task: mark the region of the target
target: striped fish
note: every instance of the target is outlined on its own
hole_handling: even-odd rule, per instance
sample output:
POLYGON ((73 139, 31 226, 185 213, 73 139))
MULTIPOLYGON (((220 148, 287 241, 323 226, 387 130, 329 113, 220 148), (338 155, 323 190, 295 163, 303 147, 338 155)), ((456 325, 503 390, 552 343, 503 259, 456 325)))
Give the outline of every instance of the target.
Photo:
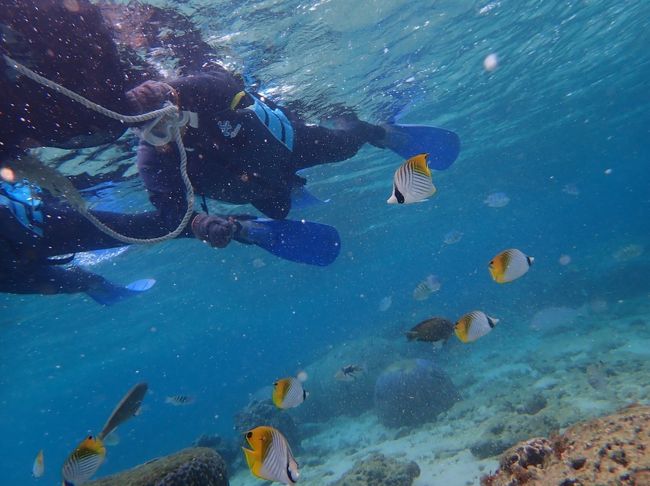
POLYGON ((248 466, 253 475, 259 478, 271 481, 276 481, 286 485, 295 484, 299 478, 299 467, 285 438, 278 430, 268 426, 261 426, 246 432, 246 439, 251 449, 243 448, 248 466))
POLYGON ((433 195, 437 191, 432 181, 432 175, 427 163, 428 154, 419 154, 409 159, 405 162, 396 170, 393 180, 393 191, 390 197, 387 201, 388 204, 404 204, 420 202, 433 195))
POLYGON ((273 384, 273 392, 272 396, 273 402, 277 407, 283 409, 294 408, 302 404, 309 394, 304 389, 300 380, 290 377, 292 378, 284 378, 277 381, 273 384))
POLYGON ((489 333, 499 321, 498 319, 490 317, 481 311, 473 311, 459 318, 454 327, 454 330, 458 338, 465 343, 472 342, 489 333))
POLYGON ((534 258, 527 255, 517 249, 508 249, 495 256, 490 262, 488 267, 492 277, 497 283, 508 283, 526 274, 534 261, 534 258))
POLYGON ((437 292, 441 287, 441 283, 435 275, 429 275, 426 279, 418 284, 413 291, 413 298, 419 301, 426 300, 433 292, 437 292))
POLYGON ((62 466, 63 486, 75 486, 83 484, 89 480, 97 471, 105 459, 106 451, 102 441, 89 435, 68 457, 62 466))
POLYGON ((174 406, 181 406, 193 404, 195 400, 194 397, 183 395, 175 395, 173 396, 169 396, 165 398, 165 403, 170 404, 174 406))

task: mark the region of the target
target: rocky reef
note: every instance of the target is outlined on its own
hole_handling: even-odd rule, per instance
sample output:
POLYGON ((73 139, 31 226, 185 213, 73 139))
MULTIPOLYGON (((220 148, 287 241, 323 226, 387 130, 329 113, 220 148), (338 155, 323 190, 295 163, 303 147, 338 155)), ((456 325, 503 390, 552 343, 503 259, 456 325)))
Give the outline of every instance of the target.
POLYGON ((194 441, 193 446, 196 447, 206 447, 215 450, 226 462, 231 470, 241 457, 241 447, 243 443, 243 438, 224 438, 217 434, 203 434, 194 441))
POLYGON ((343 477, 330 486, 411 486, 413 482, 420 474, 420 469, 416 462, 401 462, 393 458, 380 454, 374 454, 369 457, 356 463, 351 470, 346 473, 343 477))
POLYGON ((94 481, 86 484, 94 486, 229 486, 226 464, 220 456, 212 449, 198 447, 186 449, 174 454, 153 460, 129 470, 94 481))
POLYGON ((236 431, 242 438, 242 446, 243 444, 243 436, 247 431, 260 425, 265 425, 273 427, 279 430, 285 437, 294 451, 299 450, 302 437, 300 430, 297 426, 291 414, 284 410, 279 409, 273 404, 271 400, 264 400, 262 401, 254 401, 249 404, 242 410, 235 414, 234 421, 236 431))
POLYGON ((522 442, 506 451, 501 458, 499 468, 496 472, 481 479, 482 486, 517 486, 521 485, 542 486, 569 486, 609 484, 624 486, 650 485, 650 406, 633 405, 625 408, 617 413, 574 425, 561 434, 545 438, 537 438, 522 442))
POLYGON ((302 422, 324 422, 329 419, 343 415, 348 416, 357 416, 372 409, 375 383, 380 373, 395 360, 395 356, 411 357, 416 356, 421 347, 409 345, 403 337, 399 339, 388 339, 373 337, 349 341, 334 348, 321 358, 306 368, 309 378, 305 385, 306 390, 310 392, 309 398, 299 407, 290 412, 302 422), (353 365, 360 365, 364 370, 348 382, 335 379, 336 373, 344 366, 353 365))
POLYGON ((374 401, 376 412, 381 422, 388 427, 416 426, 429 421, 435 420, 438 414, 449 409, 460 399, 460 395, 446 373, 431 361, 422 359, 412 359, 399 361, 391 365, 380 374, 375 383, 374 401))

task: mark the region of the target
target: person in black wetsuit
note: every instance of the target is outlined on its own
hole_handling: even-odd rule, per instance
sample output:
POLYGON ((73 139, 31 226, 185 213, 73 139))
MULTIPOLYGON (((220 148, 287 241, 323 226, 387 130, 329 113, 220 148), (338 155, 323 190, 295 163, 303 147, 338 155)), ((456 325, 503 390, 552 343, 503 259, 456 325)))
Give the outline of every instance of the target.
MULTIPOLYGON (((263 213, 274 218, 285 218, 291 206, 290 192, 306 182, 295 173, 303 168, 350 158, 366 141, 381 147, 382 128, 354 119, 346 130, 333 130, 306 124, 295 115, 252 93, 245 93, 242 80, 216 65, 209 72, 183 77, 168 83, 149 81, 127 92, 133 82, 120 60, 109 29, 96 7, 85 0, 62 2, 54 0, 0 0, 0 54, 7 54, 43 75, 114 111, 132 115, 158 108, 167 100, 174 102, 182 109, 198 113, 199 129, 187 128, 184 138, 188 151, 190 177, 198 194, 232 203, 251 203, 263 213)), ((103 234, 65 203, 45 197, 43 207, 43 233, 39 235, 20 222, 7 206, 0 208, 0 245, 8 249, 0 259, 1 291, 20 293, 67 293, 110 288, 109 283, 97 275, 51 264, 50 256, 118 246, 123 244, 103 234)), ((21 156, 25 149, 36 146, 52 146, 65 148, 88 147, 116 140, 127 128, 17 74, 2 61, 0 65, 0 113, 0 161, 21 156)), ((157 148, 143 141, 138 150, 138 166, 156 211, 135 215, 95 212, 101 220, 120 233, 139 238, 158 237, 175 228, 186 208, 184 188, 180 180, 176 148, 171 144, 157 148)), ((195 213, 181 236, 198 238, 215 247, 226 247, 242 226, 236 218, 195 213)))
MULTIPOLYGON (((115 285, 99 275, 92 273, 70 263, 74 256, 69 253, 121 246, 119 242, 105 237, 68 206, 50 197, 38 187, 25 181, 14 184, 0 182, 0 292, 20 294, 67 294, 84 292, 100 303, 110 305, 150 288, 156 281, 149 279, 136 281, 127 286, 115 285), (78 238, 73 234, 77 231, 88 231, 87 235, 94 236, 94 242, 86 237, 78 238), (66 258, 52 258, 64 254, 66 258)), ((125 221, 121 215, 115 223, 125 221)), ((102 213, 109 220, 111 213, 102 213)))
MULTIPOLYGON (((185 77, 166 83, 148 81, 126 93, 133 106, 144 112, 159 108, 165 100, 174 101, 180 109, 198 113, 198 128, 188 128, 183 137, 188 153, 188 173, 197 194, 218 200, 237 204, 250 203, 269 218, 284 219, 291 209, 291 193, 307 182, 295 172, 316 165, 341 161, 353 157, 366 142, 383 148, 384 128, 355 119, 347 120, 346 129, 331 129, 306 123, 295 114, 254 93, 245 91, 242 80, 222 69, 211 72, 185 77)), ((178 168, 178 156, 172 144, 156 147, 142 140, 138 149, 138 170, 152 201, 169 229, 179 220, 185 210, 185 192, 178 168)), ((232 225, 217 216, 198 215, 193 221, 196 236, 213 243, 210 227, 224 231, 232 225)))

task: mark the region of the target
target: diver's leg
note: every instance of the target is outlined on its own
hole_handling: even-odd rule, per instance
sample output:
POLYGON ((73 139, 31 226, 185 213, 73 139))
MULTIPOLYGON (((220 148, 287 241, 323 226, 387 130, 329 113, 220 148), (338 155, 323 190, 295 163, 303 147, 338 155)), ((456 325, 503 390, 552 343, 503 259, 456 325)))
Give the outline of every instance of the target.
POLYGON ((32 263, 24 264, 18 263, 14 265, 0 265, 0 292, 19 294, 38 294, 47 295, 85 293, 99 303, 105 305, 111 305, 149 289, 154 285, 155 281, 151 279, 138 280, 124 287, 116 285, 101 276, 75 266, 69 267, 62 267, 53 265, 32 263))
POLYGON ((307 168, 317 165, 342 161, 354 156, 365 143, 379 144, 385 135, 384 128, 358 120, 347 121, 345 129, 329 129, 324 127, 299 124, 294 125, 296 133, 296 143, 292 157, 296 170, 307 168))

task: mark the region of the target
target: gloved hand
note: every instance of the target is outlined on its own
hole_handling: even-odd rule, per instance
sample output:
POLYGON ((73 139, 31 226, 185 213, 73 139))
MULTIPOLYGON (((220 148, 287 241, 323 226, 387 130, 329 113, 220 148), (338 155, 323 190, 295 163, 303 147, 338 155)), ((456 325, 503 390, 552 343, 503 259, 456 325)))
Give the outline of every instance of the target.
POLYGON ((126 96, 134 111, 138 113, 145 113, 162 108, 164 101, 171 100, 175 94, 173 89, 167 83, 151 80, 149 80, 136 87, 126 93, 126 96))
POLYGON ((213 247, 223 248, 227 246, 233 238, 235 234, 240 227, 235 219, 231 218, 226 219, 216 216, 204 214, 197 214, 192 221, 191 228, 193 233, 199 239, 207 242, 213 247))

